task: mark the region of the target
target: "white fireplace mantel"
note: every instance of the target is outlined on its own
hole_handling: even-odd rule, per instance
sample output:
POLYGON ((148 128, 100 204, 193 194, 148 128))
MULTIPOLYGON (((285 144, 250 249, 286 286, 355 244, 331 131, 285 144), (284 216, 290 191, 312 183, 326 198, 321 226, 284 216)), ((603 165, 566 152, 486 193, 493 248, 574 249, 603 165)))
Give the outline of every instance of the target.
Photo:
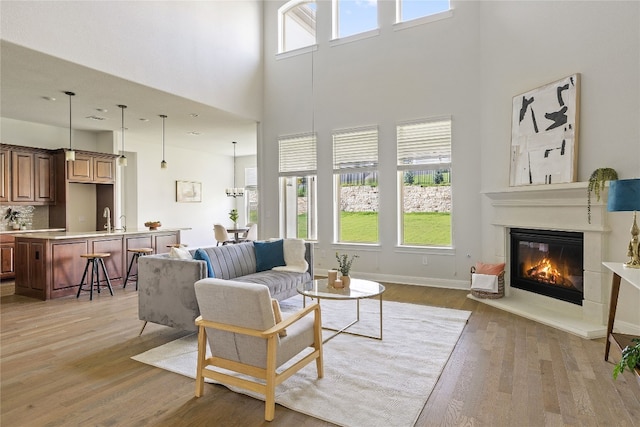
POLYGON ((471 298, 556 328, 587 338, 597 338, 606 336, 606 311, 610 291, 602 265, 606 247, 606 235, 609 231, 606 221, 606 208, 605 204, 607 188, 603 189, 599 202, 592 194, 591 207, 591 223, 587 218, 587 182, 514 187, 482 193, 491 200, 492 211, 490 219, 494 232, 493 246, 495 257, 506 263, 506 282, 504 298, 494 300, 471 298), (510 228, 527 228, 582 232, 584 237, 584 298, 582 306, 565 302, 519 289, 510 288, 510 259, 509 232, 510 228))

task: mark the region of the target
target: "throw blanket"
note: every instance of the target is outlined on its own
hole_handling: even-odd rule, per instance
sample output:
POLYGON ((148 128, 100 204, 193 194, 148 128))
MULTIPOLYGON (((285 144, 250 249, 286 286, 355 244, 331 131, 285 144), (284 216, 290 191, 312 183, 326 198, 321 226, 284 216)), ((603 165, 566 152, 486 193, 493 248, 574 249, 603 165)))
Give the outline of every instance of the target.
POLYGON ((498 277, 495 275, 478 274, 474 273, 472 276, 472 280, 471 289, 487 292, 496 293, 498 292, 498 277))
POLYGON ((283 240, 283 253, 286 266, 282 266, 274 267, 273 270, 278 271, 283 271, 301 273, 307 272, 308 264, 305 258, 305 241, 302 239, 296 239, 288 238, 283 240))

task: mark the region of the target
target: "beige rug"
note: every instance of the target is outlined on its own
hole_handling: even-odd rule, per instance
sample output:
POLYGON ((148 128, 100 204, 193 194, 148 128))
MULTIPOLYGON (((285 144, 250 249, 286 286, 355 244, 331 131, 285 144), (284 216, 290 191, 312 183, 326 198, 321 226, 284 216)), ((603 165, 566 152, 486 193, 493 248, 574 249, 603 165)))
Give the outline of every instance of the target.
MULTIPOLYGON (((383 341, 341 334, 324 345, 325 377, 317 380, 314 362, 276 388, 276 403, 291 409, 333 423, 344 426, 413 426, 435 385, 472 312, 385 301, 383 307, 384 324, 383 341)), ((195 379, 197 346, 195 333, 133 357, 135 360, 191 377, 195 379)), ((323 324, 332 327, 348 323, 355 316, 355 302, 322 301, 323 324)), ((361 304, 361 321, 351 328, 355 332, 377 335, 379 331, 378 300, 364 300, 361 304)), ((280 304, 284 312, 301 306, 301 298, 295 297, 280 304)))

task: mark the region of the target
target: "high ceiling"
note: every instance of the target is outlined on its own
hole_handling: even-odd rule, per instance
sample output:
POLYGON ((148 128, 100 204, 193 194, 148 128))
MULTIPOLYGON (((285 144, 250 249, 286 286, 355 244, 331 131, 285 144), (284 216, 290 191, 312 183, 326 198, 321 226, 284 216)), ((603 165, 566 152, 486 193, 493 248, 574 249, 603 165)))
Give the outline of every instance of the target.
POLYGON ((124 111, 125 121, 125 141, 133 140, 161 144, 162 124, 161 114, 166 114, 165 131, 166 145, 233 155, 233 140, 238 142, 236 149, 239 156, 256 154, 256 125, 254 121, 248 120, 206 105, 110 75, 3 41, 1 45, 0 78, 1 101, 0 115, 6 118, 69 128, 69 97, 63 93, 68 90, 77 94, 72 99, 72 129, 91 131, 121 131, 121 110, 119 104, 128 105, 124 111), (45 98, 55 98, 54 102, 45 98))

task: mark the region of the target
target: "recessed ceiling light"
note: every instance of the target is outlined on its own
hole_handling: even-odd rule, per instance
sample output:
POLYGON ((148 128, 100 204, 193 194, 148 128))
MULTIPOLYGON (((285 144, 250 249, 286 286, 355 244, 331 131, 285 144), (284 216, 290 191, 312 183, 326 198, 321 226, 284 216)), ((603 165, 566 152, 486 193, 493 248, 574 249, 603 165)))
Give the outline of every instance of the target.
POLYGON ((186 133, 189 135, 196 136, 202 135, 200 134, 202 133, 195 131, 190 131, 186 133))
POLYGON ((91 120, 102 121, 106 120, 106 117, 99 116, 93 115, 89 116, 86 116, 86 118, 91 120))
POLYGON ((43 99, 49 101, 56 101, 56 98, 54 97, 46 96, 42 96, 43 99))
POLYGON ((150 120, 146 118, 139 118, 139 121, 146 122, 147 122, 150 120))
POLYGON ((199 114, 195 113, 191 113, 190 115, 189 113, 190 117, 195 118, 199 117, 199 114))
POLYGON ((104 113, 108 112, 108 110, 103 108, 96 108, 96 111, 104 113))

